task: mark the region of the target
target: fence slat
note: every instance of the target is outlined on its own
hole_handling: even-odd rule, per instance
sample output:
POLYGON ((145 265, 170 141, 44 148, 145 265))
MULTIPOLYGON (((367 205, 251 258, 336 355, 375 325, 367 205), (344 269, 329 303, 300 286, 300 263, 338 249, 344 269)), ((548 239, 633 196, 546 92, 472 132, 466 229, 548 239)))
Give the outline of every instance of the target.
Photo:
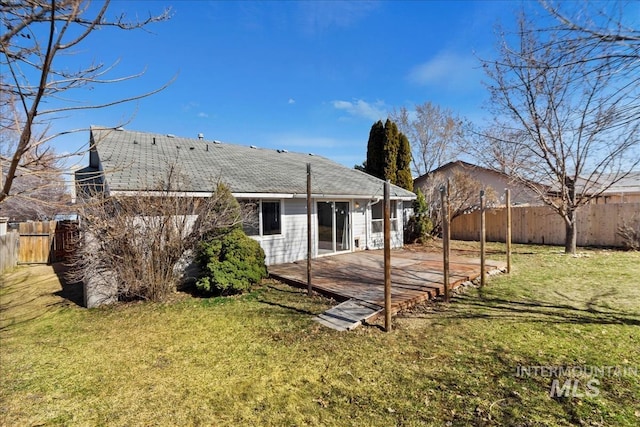
POLYGON ((20 235, 19 251, 18 256, 18 263, 46 263, 50 262, 51 251, 53 239, 56 227, 56 221, 46 221, 42 222, 24 222, 19 224, 18 231, 20 235))
MULTIPOLYGON (((596 246, 619 247, 624 246, 623 238, 617 233, 620 226, 640 218, 640 203, 622 203, 620 204, 595 204, 582 206, 577 210, 578 246, 596 246)), ((561 217, 553 210, 546 206, 525 207, 511 206, 512 224, 512 243, 525 243, 563 245, 565 237, 565 226, 561 217)), ((453 239, 478 241, 479 234, 480 212, 474 212, 456 217, 451 224, 451 234, 453 239)), ((498 208, 486 210, 487 241, 505 242, 505 208, 498 208)))
POLYGON ((17 232, 11 232, 0 236, 0 274, 16 266, 18 259, 18 246, 19 236, 17 232))

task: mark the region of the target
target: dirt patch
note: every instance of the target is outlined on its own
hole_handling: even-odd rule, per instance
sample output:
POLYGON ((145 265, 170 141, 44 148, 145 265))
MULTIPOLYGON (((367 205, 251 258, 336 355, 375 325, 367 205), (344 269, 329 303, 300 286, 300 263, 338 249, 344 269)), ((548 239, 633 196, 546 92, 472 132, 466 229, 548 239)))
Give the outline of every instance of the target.
MULTIPOLYGON (((451 255, 454 255, 470 257, 480 257, 480 243, 476 241, 466 241, 452 240, 450 246, 450 251, 451 255)), ((422 244, 418 243, 408 244, 404 245, 403 250, 413 252, 442 253, 443 247, 442 239, 434 238, 422 244)), ((486 254, 488 255, 503 254, 505 250, 492 248, 492 244, 488 242, 486 249, 486 254)))

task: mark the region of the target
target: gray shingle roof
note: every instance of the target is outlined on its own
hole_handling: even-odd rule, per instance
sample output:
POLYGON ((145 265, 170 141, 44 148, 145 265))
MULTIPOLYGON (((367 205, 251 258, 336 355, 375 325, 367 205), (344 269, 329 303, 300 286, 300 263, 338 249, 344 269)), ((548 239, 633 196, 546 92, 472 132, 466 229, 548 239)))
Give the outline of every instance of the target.
MULTIPOLYGON (((106 176, 106 181, 110 191, 132 191, 158 188, 171 165, 175 165, 181 177, 179 191, 194 192, 211 192, 219 180, 228 185, 233 193, 306 194, 306 164, 311 162, 312 174, 312 191, 314 195, 382 197, 383 181, 359 171, 348 168, 321 156, 265 149, 195 139, 91 126, 91 140, 106 176)), ((392 184, 391 198, 415 199, 415 194, 392 184)))
POLYGON ((629 193, 640 193, 640 171, 633 171, 628 173, 625 177, 612 184, 612 181, 616 179, 618 175, 616 174, 603 174, 598 181, 603 186, 611 186, 602 194, 629 193))

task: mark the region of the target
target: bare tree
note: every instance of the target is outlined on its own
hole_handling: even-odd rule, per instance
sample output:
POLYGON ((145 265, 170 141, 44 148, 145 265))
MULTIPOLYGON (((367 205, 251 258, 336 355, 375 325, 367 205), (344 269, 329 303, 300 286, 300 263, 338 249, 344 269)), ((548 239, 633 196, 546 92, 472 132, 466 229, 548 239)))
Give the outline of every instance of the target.
POLYGON ((505 123, 495 119, 491 124, 482 128, 478 126, 472 131, 472 143, 467 146, 466 152, 476 160, 478 165, 501 173, 507 175, 513 170, 518 170, 524 165, 528 164, 530 160, 528 156, 524 151, 525 143, 527 136, 525 133, 512 127, 505 123))
POLYGON ((75 258, 71 263, 71 280, 85 283, 86 297, 93 300, 89 305, 120 300, 139 299, 155 301, 162 301, 170 297, 184 277, 198 244, 202 241, 240 225, 250 220, 251 206, 241 206, 224 184, 211 184, 216 190, 201 197, 187 196, 180 191, 187 178, 175 165, 169 165, 166 176, 157 185, 137 192, 136 196, 95 194, 78 205, 80 238, 75 258))
POLYGON ((427 179, 421 189, 424 194, 428 206, 434 234, 441 234, 442 230, 441 203, 440 188, 445 186, 449 195, 449 215, 451 220, 463 214, 471 212, 480 208, 479 195, 481 190, 485 190, 485 199, 488 207, 498 202, 498 196, 491 187, 484 188, 481 182, 476 179, 469 173, 457 170, 452 173, 436 172, 427 179))
POLYGON ((465 130, 466 124, 465 120, 457 116, 451 111, 429 102, 415 106, 415 111, 410 111, 403 107, 390 113, 390 117, 397 125, 399 130, 408 137, 412 147, 413 153, 412 159, 413 169, 417 176, 421 176, 449 162, 457 160, 458 155, 463 151, 465 139, 465 130))
MULTIPOLYGON (((16 170, 16 174, 12 190, 12 196, 0 204, 0 216, 19 221, 52 219, 56 214, 66 213, 71 203, 71 195, 66 187, 62 170, 51 163, 43 162, 36 166, 20 167, 16 170)), ((4 157, 0 156, 0 161, 5 161, 4 157)))
POLYGON ((545 204, 549 205, 563 218, 566 228, 565 253, 575 253, 577 240, 576 213, 579 206, 587 203, 624 177, 640 163, 639 146, 639 86, 633 82, 639 77, 629 73, 629 67, 619 68, 618 60, 612 60, 613 44, 598 45, 599 53, 593 56, 593 49, 585 48, 581 38, 567 38, 563 27, 538 28, 523 14, 519 17, 517 34, 509 41, 509 34, 501 36, 498 60, 484 60, 483 65, 489 79, 488 86, 491 96, 491 107, 502 128, 487 133, 487 138, 494 143, 495 153, 502 152, 506 146, 517 156, 495 156, 500 168, 537 193, 545 204), (507 163, 510 159, 519 159, 516 163, 507 163))
MULTIPOLYGON (((636 15, 629 4, 618 1, 612 1, 595 5, 587 3, 581 8, 576 8, 558 1, 550 0, 539 0, 546 11, 558 22, 554 29, 560 32, 564 40, 570 40, 575 47, 583 52, 581 60, 589 62, 600 62, 604 60, 613 65, 618 69, 637 70, 640 65, 637 60, 640 55, 638 48, 640 41, 640 30, 631 26, 637 24, 636 15), (626 24, 625 17, 630 18, 630 23, 626 24)), ((636 76, 631 79, 636 83, 640 78, 640 76, 636 76)))
MULTIPOLYGON (((22 155, 21 164, 16 170, 12 187, 12 195, 0 204, 0 216, 14 220, 41 219, 49 219, 58 213, 64 213, 71 201, 71 195, 66 187, 62 167, 59 162, 59 158, 51 148, 44 153, 39 153, 34 146, 22 155)), ((1 167, 4 164, 9 164, 10 157, 14 152, 19 136, 14 126, 1 126, 0 131, 0 189, 4 180, 4 172, 1 167)), ((7 121, 16 116, 17 112, 9 102, 5 102, 0 107, 2 114, 1 122, 7 121)), ((0 96, 5 99, 6 93, 0 96)))
POLYGON ((146 97, 162 89, 117 99, 97 105, 80 103, 78 99, 71 101, 73 92, 78 89, 124 81, 139 77, 143 73, 121 77, 107 78, 115 65, 92 63, 78 70, 70 70, 61 60, 65 54, 73 54, 76 48, 96 30, 111 27, 124 30, 141 29, 154 22, 169 19, 169 10, 142 20, 129 21, 124 14, 111 19, 107 15, 109 0, 103 2, 99 8, 92 8, 89 0, 14 0, 0 3, 0 18, 5 31, 0 37, 0 65, 1 71, 0 90, 4 95, 0 100, 3 113, 1 127, 15 130, 19 136, 1 167, 4 173, 4 179, 0 188, 0 204, 12 194, 12 188, 20 167, 33 166, 26 169, 43 171, 37 166, 52 156, 47 144, 54 138, 74 130, 48 135, 48 123, 64 114, 78 110, 102 108, 146 97), (9 104, 17 106, 14 114, 3 114, 10 110, 9 104), (56 101, 50 105, 46 101, 56 101))

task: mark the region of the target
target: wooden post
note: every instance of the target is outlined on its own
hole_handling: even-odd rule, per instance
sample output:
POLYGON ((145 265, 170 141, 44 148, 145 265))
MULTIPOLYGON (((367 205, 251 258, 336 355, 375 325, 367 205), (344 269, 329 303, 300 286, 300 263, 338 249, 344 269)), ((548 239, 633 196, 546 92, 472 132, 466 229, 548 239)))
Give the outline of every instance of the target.
POLYGON ((481 271, 481 279, 480 286, 484 288, 486 278, 485 275, 485 259, 486 251, 485 247, 486 235, 486 229, 485 206, 485 194, 484 190, 480 190, 480 217, 481 221, 480 228, 480 257, 481 261, 480 265, 481 271))
POLYGON ((510 189, 506 189, 506 193, 505 197, 506 201, 506 246, 507 268, 507 273, 511 273, 511 251, 512 227, 511 208, 511 204, 510 189))
POLYGON ((450 237, 449 214, 449 207, 448 188, 443 185, 440 187, 441 199, 442 232, 443 244, 443 278, 445 301, 449 303, 450 299, 449 272, 450 246, 450 237))
POLYGON ((312 215, 311 182, 311 164, 307 162, 307 287, 308 295, 311 296, 312 294, 311 265, 312 249, 312 226, 311 221, 312 215))
POLYGON ((384 203, 383 214, 384 236, 384 288, 385 310, 385 328, 386 332, 390 332, 392 327, 391 324, 391 263, 390 214, 390 182, 386 181, 384 184, 384 203))

